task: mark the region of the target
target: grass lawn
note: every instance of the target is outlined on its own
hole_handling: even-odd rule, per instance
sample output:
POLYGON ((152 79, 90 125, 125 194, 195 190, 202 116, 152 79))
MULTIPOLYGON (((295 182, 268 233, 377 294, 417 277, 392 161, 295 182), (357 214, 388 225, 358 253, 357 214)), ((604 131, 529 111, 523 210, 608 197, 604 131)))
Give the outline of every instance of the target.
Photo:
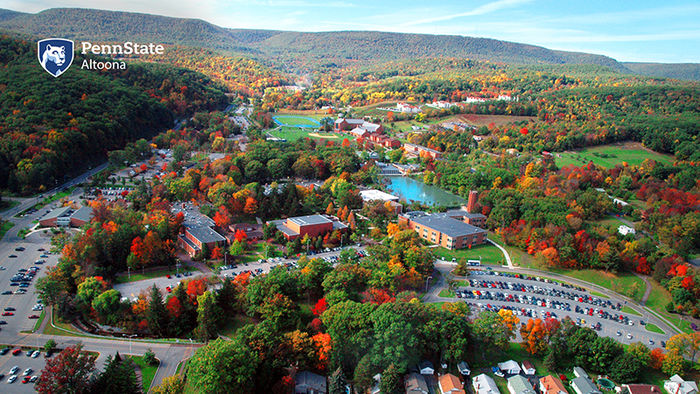
MULTIPOLYGON (((139 273, 135 271, 131 273, 130 277, 126 274, 120 275, 115 278, 115 283, 126 283, 155 278, 167 275, 168 274, 175 275, 177 271, 175 268, 170 269, 166 268, 162 269, 143 273, 139 273)), ((191 271, 195 271, 196 268, 184 265, 181 265, 179 272, 191 271)))
POLYGON ((488 238, 499 244, 507 250, 511 258, 512 263, 516 266, 522 266, 520 267, 543 269, 539 266, 535 263, 535 258, 524 251, 516 247, 512 246, 506 245, 501 236, 489 230, 488 238))
POLYGON ((638 165, 648 158, 665 164, 669 164, 673 163, 673 157, 655 152, 645 149, 638 144, 624 144, 606 145, 584 149, 579 151, 555 153, 555 161, 558 167, 566 166, 572 164, 579 166, 584 165, 591 161, 595 164, 607 168, 612 168, 616 165, 625 162, 631 165, 638 165))
POLYGON ((3 200, 1 205, 0 207, 0 211, 2 211, 7 210, 16 206, 20 204, 20 202, 16 200, 3 200))
POLYGON ((158 365, 152 365, 148 364, 143 360, 143 356, 128 356, 128 358, 132 360, 140 370, 142 375, 142 384, 144 392, 148 392, 151 386, 151 384, 158 368, 158 365))
POLYGON ((444 289, 440 291, 439 295, 440 297, 451 298, 455 297, 455 293, 454 292, 447 289, 444 289))
POLYGON ((648 331, 661 334, 665 334, 665 332, 657 326, 653 324, 649 323, 648 322, 645 326, 645 327, 648 331))
POLYGON ((609 298, 609 297, 601 293, 594 291, 590 291, 590 294, 597 297, 602 298, 609 298))
POLYGON ((630 314, 638 316, 642 316, 640 313, 626 305, 622 307, 621 312, 630 314))
POLYGON ((314 126, 318 127, 319 123, 315 119, 308 117, 300 115, 285 115, 277 114, 273 115, 273 119, 285 126, 314 126))
POLYGON ((45 310, 42 310, 41 314, 40 314, 38 319, 37 319, 35 324, 31 332, 33 332, 32 333, 37 331, 41 325, 45 317, 45 310))
POLYGON ((617 274, 611 273, 606 273, 601 270, 594 270, 592 269, 578 270, 551 269, 551 271, 598 285, 629 297, 639 302, 645 291, 645 285, 642 279, 634 275, 621 273, 617 274))
POLYGON ((233 336, 238 330, 247 324, 251 323, 255 323, 255 320, 247 316, 243 315, 236 315, 226 323, 226 325, 220 330, 220 334, 229 337, 233 336))
POLYGON ((331 132, 330 133, 318 132, 317 128, 307 127, 309 128, 302 128, 286 126, 282 126, 267 131, 268 133, 274 137, 286 139, 288 141, 294 141, 303 138, 311 138, 319 140, 329 140, 338 142, 342 142, 344 138, 348 138, 351 142, 354 138, 348 134, 331 132))
POLYGON ((435 255, 445 260, 450 261, 454 258, 458 261, 477 260, 481 259, 482 264, 492 264, 503 265, 505 261, 503 254, 498 248, 490 244, 484 244, 486 245, 481 245, 468 249, 450 250, 443 247, 434 248, 435 255))
POLYGON ((652 286, 652 291, 645 305, 667 319, 684 332, 688 333, 692 333, 693 331, 688 321, 682 319, 680 315, 668 313, 664 307, 672 300, 670 293, 658 283, 653 280, 649 281, 652 286))
POLYGON ((74 333, 75 329, 68 323, 62 322, 54 319, 53 323, 55 326, 71 331, 69 332, 56 328, 54 328, 51 324, 47 324, 42 334, 49 335, 65 336, 80 337, 85 337, 77 333, 74 333))
POLYGON ((10 221, 2 221, 2 223, 0 226, 0 239, 2 239, 7 232, 8 231, 14 226, 14 223, 10 221))

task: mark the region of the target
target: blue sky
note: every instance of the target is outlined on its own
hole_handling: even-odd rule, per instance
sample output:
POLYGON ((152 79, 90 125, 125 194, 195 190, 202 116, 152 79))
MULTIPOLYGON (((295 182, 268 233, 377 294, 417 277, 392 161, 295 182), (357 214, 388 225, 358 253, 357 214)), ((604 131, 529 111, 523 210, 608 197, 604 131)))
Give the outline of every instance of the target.
POLYGON ((435 34, 449 34, 492 38, 544 46, 548 48, 604 54, 622 61, 680 62, 700 62, 700 1, 596 0, 579 1, 561 0, 466 0, 459 1, 337 0, 127 0, 0 0, 0 7, 27 12, 35 12, 52 7, 79 7, 152 13, 171 16, 200 18, 224 27, 273 29, 303 31, 372 30, 435 34))

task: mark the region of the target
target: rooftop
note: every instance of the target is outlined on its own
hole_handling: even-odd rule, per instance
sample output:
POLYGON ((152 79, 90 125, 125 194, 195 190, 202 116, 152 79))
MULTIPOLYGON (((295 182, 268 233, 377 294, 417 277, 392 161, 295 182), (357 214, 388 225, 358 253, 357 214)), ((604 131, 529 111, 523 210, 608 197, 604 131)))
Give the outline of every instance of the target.
POLYGON ((378 200, 385 201, 398 201, 399 197, 389 194, 379 190, 373 189, 368 190, 364 190, 359 192, 361 197, 364 201, 374 201, 378 200))
POLYGON ((601 392, 588 377, 581 376, 576 378, 571 381, 571 385, 577 387, 579 391, 583 394, 602 394, 601 392))
POLYGON ((444 214, 433 214, 431 215, 419 216, 410 219, 416 223, 440 232, 450 237, 456 237, 483 233, 486 231, 479 228, 455 219, 449 217, 444 214))
POLYGON ((71 207, 69 206, 65 206, 67 207, 63 207, 57 208, 51 211, 44 216, 41 220, 44 220, 56 218, 63 216, 70 213, 71 207))
POLYGON ((321 215, 307 215, 303 216, 288 218, 287 220, 300 226, 313 225, 317 224, 330 223, 331 220, 321 215))
POLYGON ((515 375, 508 378, 508 384, 511 389, 517 394, 536 394, 532 386, 526 378, 521 375, 515 375))
POLYGON ((87 206, 83 206, 74 212, 71 216, 71 218, 73 218, 87 222, 89 222, 91 218, 93 213, 93 209, 92 208, 87 206))
POLYGON ((186 226, 186 231, 190 233, 196 239, 203 243, 218 242, 222 242, 226 240, 224 237, 209 227, 205 226, 186 226))

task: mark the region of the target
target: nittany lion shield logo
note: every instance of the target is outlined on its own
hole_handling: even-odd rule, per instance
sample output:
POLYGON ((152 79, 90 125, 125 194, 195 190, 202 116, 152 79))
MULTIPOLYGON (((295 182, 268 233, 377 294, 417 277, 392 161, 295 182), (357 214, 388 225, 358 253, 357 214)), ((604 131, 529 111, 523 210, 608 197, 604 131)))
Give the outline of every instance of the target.
POLYGON ((44 70, 55 77, 57 77, 64 73, 71 65, 74 57, 74 42, 68 39, 56 38, 49 38, 38 41, 38 58, 40 63, 44 70))

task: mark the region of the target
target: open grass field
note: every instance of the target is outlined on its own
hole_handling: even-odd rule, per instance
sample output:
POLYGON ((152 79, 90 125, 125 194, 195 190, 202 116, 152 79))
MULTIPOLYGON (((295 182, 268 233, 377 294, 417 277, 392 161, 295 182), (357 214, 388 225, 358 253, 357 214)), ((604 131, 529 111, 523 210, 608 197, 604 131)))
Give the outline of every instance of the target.
POLYGON ((295 141, 301 138, 310 138, 318 140, 331 140, 339 143, 343 141, 344 138, 348 138, 351 142, 354 138, 352 136, 344 133, 338 133, 332 132, 328 133, 320 132, 314 128, 304 128, 285 126, 281 126, 268 131, 269 134, 275 137, 284 139, 288 141, 295 141))
POLYGON ((647 307, 655 311, 668 320, 684 332, 689 333, 693 332, 689 321, 682 319, 681 315, 669 313, 666 311, 665 307, 672 299, 671 294, 664 288, 654 280, 649 280, 652 287, 652 291, 646 303, 647 307))
POLYGON ((282 115, 281 114, 273 116, 273 120, 279 125, 285 126, 304 127, 308 127, 312 128, 321 126, 317 120, 310 117, 298 115, 282 115))
MULTIPOLYGON (((151 279, 164 276, 168 274, 175 275, 178 271, 174 268, 170 269, 166 268, 161 269, 143 273, 136 271, 131 272, 130 276, 126 274, 117 276, 114 283, 127 283, 147 279, 151 279)), ((180 273, 188 271, 195 271, 196 269, 192 267, 184 265, 181 265, 179 271, 180 273)))
POLYGON ((625 162, 631 165, 638 165, 648 158, 666 164, 671 164, 673 161, 673 157, 654 152, 645 148, 638 143, 624 143, 622 144, 606 145, 584 149, 577 151, 571 151, 555 153, 555 161, 558 167, 562 167, 572 164, 578 166, 584 165, 591 161, 595 164, 607 168, 612 168, 616 165, 625 162))
POLYGON ((457 261, 477 260, 481 259, 482 264, 494 264, 501 265, 505 262, 504 257, 500 250, 491 244, 477 246, 470 249, 451 250, 441 247, 435 248, 434 251, 435 255, 445 260, 450 261, 454 258, 457 261))
POLYGON ((639 302, 645 291, 645 285, 642 279, 632 274, 621 274, 607 273, 601 270, 586 269, 584 270, 574 270, 552 269, 551 271, 571 277, 589 282, 627 296, 639 302))

